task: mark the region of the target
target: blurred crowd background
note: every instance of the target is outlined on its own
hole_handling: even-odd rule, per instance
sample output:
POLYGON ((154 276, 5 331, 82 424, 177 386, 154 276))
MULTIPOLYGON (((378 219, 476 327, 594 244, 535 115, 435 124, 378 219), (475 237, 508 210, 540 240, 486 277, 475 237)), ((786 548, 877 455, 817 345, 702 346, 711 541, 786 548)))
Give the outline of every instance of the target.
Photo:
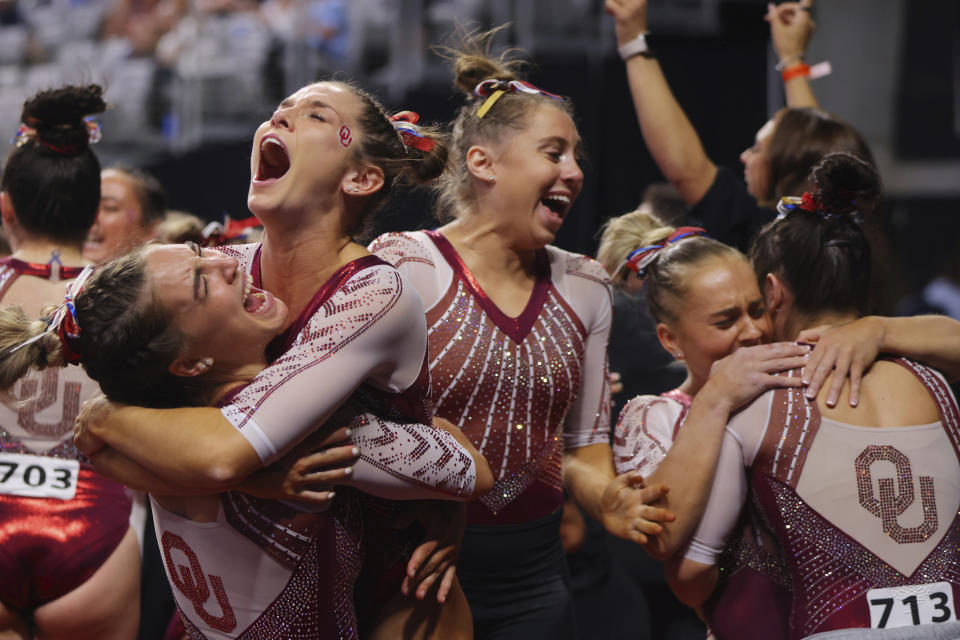
MULTIPOLYGON (((282 97, 313 78, 334 75, 353 77, 394 107, 419 110, 427 121, 449 119, 461 100, 453 91, 445 62, 429 46, 446 42, 458 25, 511 25, 496 44, 523 49, 534 62, 530 78, 544 88, 573 97, 588 153, 584 191, 557 241, 563 248, 592 253, 601 222, 635 207, 646 187, 663 180, 640 139, 620 60, 616 56, 612 23, 597 0, 0 0, 0 130, 15 132, 23 99, 40 88, 67 82, 103 82, 112 108, 103 118, 104 141, 96 148, 105 164, 119 161, 148 169, 160 178, 173 208, 190 211, 206 219, 244 218, 249 148, 253 130, 282 97)), ((872 146, 886 187, 885 218, 891 243, 890 310, 908 313, 931 306, 960 313, 960 218, 956 214, 960 200, 960 2, 896 0, 829 0, 815 4, 816 31, 808 49, 810 62, 829 60, 834 73, 813 83, 822 106, 858 126, 872 146)), ((782 88, 764 20, 765 3, 757 0, 650 0, 650 39, 673 89, 715 162, 738 169, 740 153, 770 114, 783 104, 782 88)), ((380 230, 431 225, 429 195, 413 193, 382 220, 380 230)))
MULTIPOLYGON (((461 101, 451 87, 449 68, 430 46, 447 43, 456 29, 511 24, 496 44, 522 49, 533 62, 530 79, 546 89, 573 97, 588 154, 585 189, 556 243, 565 248, 592 254, 598 229, 605 219, 635 208, 647 186, 663 181, 640 138, 620 60, 616 57, 612 23, 597 0, 0 0, 0 131, 16 132, 22 100, 39 89, 68 82, 102 82, 112 107, 103 119, 104 141, 96 148, 104 164, 119 162, 148 169, 160 178, 172 207, 212 220, 244 218, 250 140, 256 124, 266 118, 279 100, 311 79, 333 75, 354 78, 394 107, 418 110, 427 121, 448 120, 461 101)), ((808 50, 809 62, 830 61, 834 73, 813 83, 822 106, 853 123, 869 139, 886 186, 885 221, 890 244, 886 312, 911 313, 932 308, 960 315, 960 31, 960 2, 895 0, 829 0, 815 5, 816 31, 808 50)), ((673 88, 715 163, 738 168, 739 154, 770 115, 783 104, 782 88, 764 20, 765 3, 757 0, 650 0, 651 43, 673 88)), ((412 193, 382 219, 378 231, 431 225, 429 194, 412 193)))

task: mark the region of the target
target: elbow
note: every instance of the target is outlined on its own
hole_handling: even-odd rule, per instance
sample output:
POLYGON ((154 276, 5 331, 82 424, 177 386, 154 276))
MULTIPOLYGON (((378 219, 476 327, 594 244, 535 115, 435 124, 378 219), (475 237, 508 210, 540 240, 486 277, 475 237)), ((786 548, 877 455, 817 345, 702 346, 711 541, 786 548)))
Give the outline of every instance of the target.
POLYGON ((666 562, 664 568, 666 581, 678 600, 691 607, 698 607, 709 598, 715 588, 718 576, 718 571, 716 565, 706 565, 675 556, 666 562))
POLYGON ((207 449, 212 453, 200 464, 199 475, 203 488, 221 491, 230 489, 238 486, 254 471, 260 467, 259 457, 252 448, 243 441, 244 447, 224 447, 207 449))

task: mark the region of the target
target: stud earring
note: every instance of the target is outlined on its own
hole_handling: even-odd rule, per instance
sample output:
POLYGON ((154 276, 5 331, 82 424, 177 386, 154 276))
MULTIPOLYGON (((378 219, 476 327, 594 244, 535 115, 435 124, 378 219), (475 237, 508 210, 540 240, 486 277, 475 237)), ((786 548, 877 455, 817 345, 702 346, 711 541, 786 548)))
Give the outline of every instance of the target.
POLYGON ((672 355, 676 358, 678 359, 682 359, 682 353, 678 352, 674 352, 672 355))
POLYGON ((496 180, 496 176, 492 174, 490 174, 487 176, 487 180, 491 182, 495 182, 496 180))
POLYGON ((207 358, 203 358, 199 363, 199 364, 203 369, 207 369, 211 367, 213 363, 213 359, 208 357, 207 358))
POLYGON ((350 192, 355 193, 359 192, 359 188, 357 186, 353 185, 349 185, 346 189, 350 192))

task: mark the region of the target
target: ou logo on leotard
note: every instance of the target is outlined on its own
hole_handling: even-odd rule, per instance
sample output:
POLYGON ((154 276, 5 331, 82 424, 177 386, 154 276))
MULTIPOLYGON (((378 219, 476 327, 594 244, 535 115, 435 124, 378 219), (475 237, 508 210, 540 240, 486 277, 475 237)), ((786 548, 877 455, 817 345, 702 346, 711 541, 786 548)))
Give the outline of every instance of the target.
POLYGON ((919 476, 921 500, 924 518, 923 523, 915 527, 903 527, 896 520, 915 501, 914 485, 910 462, 907 456, 892 446, 870 445, 863 450, 855 461, 859 499, 862 506, 875 516, 881 519, 883 532, 898 543, 915 543, 925 541, 936 531, 938 524, 933 478, 929 476, 919 476), (896 487, 894 478, 878 478, 880 496, 877 498, 874 492, 871 470, 872 464, 878 461, 892 462, 896 468, 896 487))
POLYGON ((209 575, 210 584, 223 614, 218 617, 207 612, 204 606, 210 595, 210 589, 207 584, 207 577, 203 572, 197 556, 182 537, 166 530, 161 537, 164 558, 172 584, 191 601, 198 616, 210 627, 222 632, 232 631, 237 625, 236 618, 228 599, 220 576, 209 575), (174 565, 170 549, 176 549, 182 552, 190 563, 190 567, 180 564, 174 565))

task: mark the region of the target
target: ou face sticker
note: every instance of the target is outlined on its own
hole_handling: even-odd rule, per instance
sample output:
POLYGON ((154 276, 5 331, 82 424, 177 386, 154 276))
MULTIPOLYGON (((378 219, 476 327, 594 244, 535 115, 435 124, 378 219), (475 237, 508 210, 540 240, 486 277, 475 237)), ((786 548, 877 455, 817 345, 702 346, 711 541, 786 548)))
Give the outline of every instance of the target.
POLYGON ((343 124, 339 131, 339 139, 342 146, 347 147, 352 143, 351 131, 349 127, 343 124))

